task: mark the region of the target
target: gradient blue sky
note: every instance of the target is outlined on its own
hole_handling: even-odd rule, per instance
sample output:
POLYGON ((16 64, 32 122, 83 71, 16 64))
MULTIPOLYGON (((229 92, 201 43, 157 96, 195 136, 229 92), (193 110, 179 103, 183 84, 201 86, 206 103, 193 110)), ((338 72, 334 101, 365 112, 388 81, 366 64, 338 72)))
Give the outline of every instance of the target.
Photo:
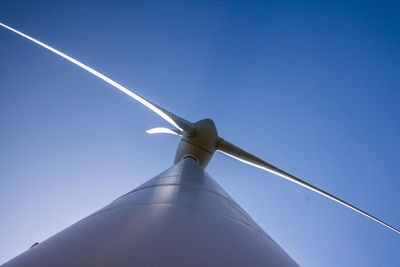
MULTIPOLYGON (((400 7, 396 2, 370 1, 120 1, 4 1, 0 2, 0 21, 33 36, 80 60, 154 102, 192 121, 210 117, 215 121, 221 136, 237 145, 380 218, 396 227, 400 227, 399 203, 400 129, 400 7)), ((162 119, 111 86, 50 52, 4 29, 0 29, 0 237, 0 264, 107 204, 113 200, 171 166, 178 141, 176 136, 163 135, 147 136, 145 129, 167 125, 162 119)), ((332 201, 278 177, 238 162, 217 153, 207 170, 224 189, 302 266, 400 266, 400 235, 332 201)))

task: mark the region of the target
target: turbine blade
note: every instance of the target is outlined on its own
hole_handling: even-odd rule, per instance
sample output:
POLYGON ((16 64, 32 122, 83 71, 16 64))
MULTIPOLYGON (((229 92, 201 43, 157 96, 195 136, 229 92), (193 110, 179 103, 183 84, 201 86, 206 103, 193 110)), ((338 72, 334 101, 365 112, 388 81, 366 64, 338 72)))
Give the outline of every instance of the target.
POLYGON ((171 134, 175 135, 182 136, 182 131, 174 129, 170 129, 162 127, 155 127, 157 128, 153 128, 145 131, 149 134, 161 134, 159 133, 171 134))
POLYGON ((247 152, 232 144, 226 141, 221 138, 217 150, 229 156, 242 162, 261 169, 275 174, 295 183, 313 191, 333 200, 363 215, 375 221, 396 232, 400 234, 400 231, 375 217, 360 209, 350 204, 345 201, 326 192, 280 169, 247 152))
POLYGON ((144 105, 156 113, 169 123, 178 129, 182 131, 184 130, 189 132, 193 130, 193 124, 178 116, 153 103, 147 100, 106 76, 73 58, 46 44, 11 27, 4 24, 0 22, 0 26, 1 26, 31 41, 41 46, 62 57, 85 70, 91 73, 109 84, 123 92, 144 105))

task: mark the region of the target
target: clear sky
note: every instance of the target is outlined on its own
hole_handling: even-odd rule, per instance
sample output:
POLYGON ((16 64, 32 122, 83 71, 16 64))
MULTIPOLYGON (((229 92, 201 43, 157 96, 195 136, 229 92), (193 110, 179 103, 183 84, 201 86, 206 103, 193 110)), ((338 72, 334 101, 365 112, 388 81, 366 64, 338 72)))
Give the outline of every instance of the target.
MULTIPOLYGON (((221 136, 277 166, 359 207, 396 227, 400 227, 399 203, 400 129, 400 7, 396 2, 370 1, 131 1, 4 1, 0 2, 0 20, 78 59, 154 102, 191 121, 209 117, 214 120, 221 136)), ((0 264, 98 209, 171 166, 179 137, 167 135, 147 136, 145 129, 169 125, 146 108, 87 72, 35 44, 1 28, 0 33, 0 264)), ((206 170, 259 224, 275 240, 302 266, 400 266, 400 235, 357 213, 317 194, 273 175, 243 164, 221 154, 217 154, 206 170)))

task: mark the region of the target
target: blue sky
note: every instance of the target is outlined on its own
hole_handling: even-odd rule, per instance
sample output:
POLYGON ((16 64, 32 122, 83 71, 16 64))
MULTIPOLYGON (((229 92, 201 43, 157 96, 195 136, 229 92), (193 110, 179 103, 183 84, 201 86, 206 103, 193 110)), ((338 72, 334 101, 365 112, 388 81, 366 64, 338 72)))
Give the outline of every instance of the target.
MULTIPOLYGON (((371 1, 168 1, 107 1, 0 1, 0 21, 18 29, 78 59, 154 102, 193 122, 210 116, 216 123, 220 136, 277 166, 351 203, 396 227, 400 227, 399 203, 400 129, 400 28, 399 5, 395 2, 371 1)), ((4 29, 0 29, 0 214, 0 264, 98 209, 171 166, 178 141, 178 137, 166 135, 147 136, 145 129, 167 125, 161 118, 104 82, 44 49, 4 29)), ((302 266, 400 266, 400 235, 332 201, 273 175, 240 163, 217 153, 207 169, 215 179, 258 223, 277 242, 302 266)))

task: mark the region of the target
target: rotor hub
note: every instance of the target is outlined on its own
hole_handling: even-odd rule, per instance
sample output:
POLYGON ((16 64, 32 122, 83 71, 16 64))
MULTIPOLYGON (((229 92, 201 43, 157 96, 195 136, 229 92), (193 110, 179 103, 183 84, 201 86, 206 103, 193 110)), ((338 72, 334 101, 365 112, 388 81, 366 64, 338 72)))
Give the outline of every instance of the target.
POLYGON ((175 163, 176 163, 187 157, 192 157, 198 161, 200 165, 204 168, 208 165, 215 151, 217 150, 218 146, 219 139, 216 127, 214 123, 211 119, 204 119, 195 123, 193 132, 185 132, 182 136, 181 141, 178 147, 175 158, 175 163))

